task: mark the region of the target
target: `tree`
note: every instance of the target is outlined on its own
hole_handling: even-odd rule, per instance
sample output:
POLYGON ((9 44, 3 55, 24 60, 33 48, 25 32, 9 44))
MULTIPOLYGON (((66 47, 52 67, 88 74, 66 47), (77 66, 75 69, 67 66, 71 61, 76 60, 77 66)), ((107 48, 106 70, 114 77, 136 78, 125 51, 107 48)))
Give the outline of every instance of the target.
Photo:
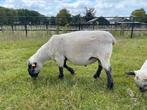
POLYGON ((16 11, 15 10, 2 7, 0 7, 0 24, 11 24, 12 26, 13 22, 17 19, 15 19, 17 15, 16 11))
POLYGON ((45 18, 46 17, 42 15, 36 11, 24 9, 19 9, 17 10, 19 22, 22 24, 30 24, 28 23, 35 24, 42 24, 46 22, 48 20, 45 18))
POLYGON ((65 26, 65 25, 70 23, 71 15, 68 10, 64 8, 65 9, 61 9, 57 15, 56 18, 57 16, 57 23, 60 25, 65 26))
POLYGON ((95 15, 96 12, 94 8, 87 8, 86 6, 85 11, 85 16, 84 17, 86 21, 88 21, 94 18, 95 16, 95 15))
POLYGON ((27 24, 29 23, 34 24, 38 24, 42 23, 47 22, 47 20, 44 15, 42 15, 36 11, 24 9, 12 9, 1 7, 0 8, 0 24, 5 24, 12 25, 16 23, 23 24, 27 24))
POLYGON ((131 15, 132 16, 137 17, 133 19, 136 21, 141 22, 145 22, 146 21, 145 17, 146 19, 146 13, 144 9, 142 7, 141 9, 137 9, 132 12, 131 15))

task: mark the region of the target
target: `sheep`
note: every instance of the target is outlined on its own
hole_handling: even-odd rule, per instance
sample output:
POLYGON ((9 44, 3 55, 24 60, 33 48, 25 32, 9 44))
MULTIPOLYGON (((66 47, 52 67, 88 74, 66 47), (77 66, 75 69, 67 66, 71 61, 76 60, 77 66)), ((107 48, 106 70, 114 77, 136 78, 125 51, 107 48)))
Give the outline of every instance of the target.
POLYGON ((112 53, 113 45, 116 41, 112 34, 106 31, 75 31, 77 32, 73 32, 57 35, 53 35, 49 40, 49 41, 42 46, 41 47, 34 55, 29 58, 28 63, 28 71, 30 75, 32 78, 36 78, 37 77, 44 62, 51 59, 51 60, 55 60, 58 65, 59 69, 59 79, 62 79, 64 76, 63 71, 63 67, 67 69, 71 74, 75 74, 74 70, 65 63, 68 61, 69 61, 73 63, 74 64, 87 66, 87 65, 95 62, 98 61, 98 68, 96 72, 93 77, 96 79, 96 78, 100 77, 101 72, 104 67, 104 69, 107 75, 107 87, 110 89, 112 89, 114 84, 113 83, 111 66, 110 65, 110 58, 112 53))
POLYGON ((134 81, 135 79, 135 82, 140 89, 141 92, 143 92, 147 90, 147 60, 146 60, 140 69, 135 71, 129 72, 125 72, 129 75, 134 75, 135 76, 134 81))

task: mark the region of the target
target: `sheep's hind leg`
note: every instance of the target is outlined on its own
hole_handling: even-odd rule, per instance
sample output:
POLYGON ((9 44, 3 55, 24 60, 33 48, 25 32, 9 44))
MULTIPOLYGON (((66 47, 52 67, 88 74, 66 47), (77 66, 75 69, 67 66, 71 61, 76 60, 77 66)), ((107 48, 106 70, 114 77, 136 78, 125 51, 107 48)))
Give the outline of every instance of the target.
POLYGON ((70 67, 66 65, 68 64, 66 64, 67 58, 65 58, 64 62, 64 66, 73 76, 75 74, 74 70, 70 67))
POLYGON ((112 74, 112 70, 110 66, 109 69, 105 69, 107 76, 107 86, 109 89, 113 89, 114 83, 113 84, 112 74))
POLYGON ((99 64, 98 68, 96 72, 93 77, 96 79, 100 77, 101 72, 103 68, 103 67, 99 64))
POLYGON ((101 59, 101 61, 100 61, 102 65, 102 66, 105 70, 107 77, 107 86, 109 89, 113 89, 114 83, 113 84, 112 74, 112 70, 110 64, 109 62, 108 64, 108 60, 105 60, 101 59))

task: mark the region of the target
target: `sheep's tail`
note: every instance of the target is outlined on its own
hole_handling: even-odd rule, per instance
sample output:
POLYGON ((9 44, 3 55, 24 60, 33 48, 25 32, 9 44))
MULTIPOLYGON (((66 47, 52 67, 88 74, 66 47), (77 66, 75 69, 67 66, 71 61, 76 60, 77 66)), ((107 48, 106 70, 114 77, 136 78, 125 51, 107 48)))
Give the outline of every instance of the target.
POLYGON ((112 41, 113 46, 115 43, 116 45, 116 40, 113 36, 112 41))
POLYGON ((113 45, 116 44, 116 40, 114 36, 109 32, 109 36, 110 35, 112 39, 112 43, 113 45))

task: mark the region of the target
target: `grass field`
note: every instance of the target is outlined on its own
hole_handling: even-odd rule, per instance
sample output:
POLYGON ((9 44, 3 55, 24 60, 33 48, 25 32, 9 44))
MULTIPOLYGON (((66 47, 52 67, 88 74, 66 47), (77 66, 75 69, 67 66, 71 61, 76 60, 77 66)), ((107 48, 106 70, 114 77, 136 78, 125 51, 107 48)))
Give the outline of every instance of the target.
POLYGON ((139 68, 147 58, 147 34, 140 37, 136 35, 133 39, 126 37, 117 37, 117 43, 114 47, 113 53, 111 61, 112 66, 113 70, 113 77, 115 84, 114 90, 108 90, 106 87, 106 75, 104 71, 102 72, 101 79, 95 80, 93 79, 93 75, 97 68, 97 63, 90 65, 86 67, 78 66, 68 63, 68 64, 75 69, 76 75, 72 76, 69 72, 65 70, 65 76, 63 80, 58 80, 58 69, 57 64, 53 61, 46 62, 37 80, 32 80, 27 72, 27 59, 43 44, 50 38, 45 35, 37 34, 32 37, 18 37, 19 35, 15 34, 9 38, 12 33, 7 33, 7 35, 4 33, 0 33, 0 110, 147 110, 147 93, 141 93, 134 82, 133 77, 129 77, 124 74, 125 71, 131 71, 129 70, 139 69, 139 68), (40 37, 33 37, 38 35, 40 37))

